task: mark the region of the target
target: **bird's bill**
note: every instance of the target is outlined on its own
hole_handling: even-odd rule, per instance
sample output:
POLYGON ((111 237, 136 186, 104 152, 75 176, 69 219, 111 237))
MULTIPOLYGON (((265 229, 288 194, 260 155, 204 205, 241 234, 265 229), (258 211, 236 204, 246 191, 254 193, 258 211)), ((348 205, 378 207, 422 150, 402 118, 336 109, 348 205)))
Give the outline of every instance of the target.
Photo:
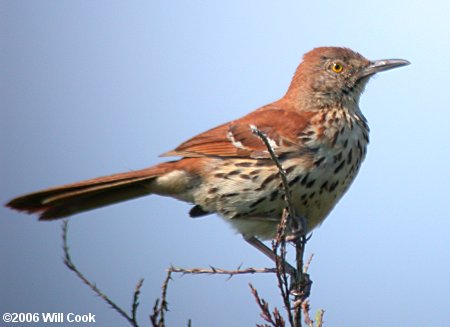
POLYGON ((369 65, 364 69, 362 73, 363 77, 373 75, 379 72, 380 72, 408 65, 410 64, 410 62, 406 60, 400 59, 385 59, 381 60, 371 61, 369 65))

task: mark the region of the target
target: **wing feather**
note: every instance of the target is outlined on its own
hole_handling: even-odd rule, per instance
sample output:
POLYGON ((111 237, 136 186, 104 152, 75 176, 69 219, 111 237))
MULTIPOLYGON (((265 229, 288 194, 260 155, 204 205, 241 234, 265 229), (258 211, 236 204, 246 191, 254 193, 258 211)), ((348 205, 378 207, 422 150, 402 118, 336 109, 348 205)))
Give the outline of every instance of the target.
POLYGON ((198 135, 188 140, 180 145, 175 149, 162 155, 165 156, 200 157, 208 156, 229 157, 268 158, 268 153, 266 147, 258 137, 252 133, 250 126, 255 126, 267 135, 276 153, 280 154, 302 148, 303 145, 299 139, 299 135, 308 125, 311 118, 316 113, 312 112, 304 112, 300 113, 281 109, 263 108, 253 112, 241 118, 219 126, 198 135))

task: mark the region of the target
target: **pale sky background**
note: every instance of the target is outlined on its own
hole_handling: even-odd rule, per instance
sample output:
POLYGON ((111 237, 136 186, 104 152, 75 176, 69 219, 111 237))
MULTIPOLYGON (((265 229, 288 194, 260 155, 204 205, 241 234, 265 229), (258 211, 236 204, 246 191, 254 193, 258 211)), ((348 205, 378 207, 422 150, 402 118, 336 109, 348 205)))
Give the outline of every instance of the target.
MULTIPOLYGON (((450 2, 446 0, 362 1, 274 1, 260 0, 198 1, 99 1, 39 1, 1 0, 0 5, 0 156, 1 204, 24 193, 92 177, 149 166, 163 160, 157 157, 195 134, 242 115, 283 95, 303 53, 317 46, 330 45, 347 46, 372 59, 405 58, 413 65, 380 74, 370 82, 360 104, 371 126, 371 141, 365 163, 352 187, 308 244, 307 252, 316 254, 309 270, 314 281, 311 299, 312 310, 325 309, 325 326, 449 326, 450 316, 450 131, 450 2)), ((139 314, 140 326, 150 326, 148 319, 169 265, 188 267, 216 266, 224 268, 272 266, 271 262, 248 245, 215 215, 195 220, 188 218, 189 205, 171 199, 152 196, 76 216, 70 220, 69 240, 73 258, 83 272, 118 303, 128 310, 136 281, 144 277, 139 314)), ((96 314, 97 326, 127 326, 127 322, 80 282, 62 263, 60 222, 42 223, 29 216, 0 207, 0 312, 68 312, 96 314)), ((190 317, 194 326, 252 326, 263 321, 247 285, 251 281, 268 302, 282 308, 274 275, 225 277, 221 276, 175 276, 169 287, 167 326, 185 326, 190 317)))

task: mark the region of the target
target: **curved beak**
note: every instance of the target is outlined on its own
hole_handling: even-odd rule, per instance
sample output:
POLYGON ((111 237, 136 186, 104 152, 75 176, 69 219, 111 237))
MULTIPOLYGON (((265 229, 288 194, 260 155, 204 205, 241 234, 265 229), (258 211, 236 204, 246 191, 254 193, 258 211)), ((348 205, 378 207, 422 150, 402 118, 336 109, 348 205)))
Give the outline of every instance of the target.
POLYGON ((406 60, 400 59, 384 59, 386 60, 381 60, 371 61, 369 65, 370 66, 368 66, 362 70, 362 77, 370 76, 380 72, 408 65, 410 64, 410 62, 406 60))

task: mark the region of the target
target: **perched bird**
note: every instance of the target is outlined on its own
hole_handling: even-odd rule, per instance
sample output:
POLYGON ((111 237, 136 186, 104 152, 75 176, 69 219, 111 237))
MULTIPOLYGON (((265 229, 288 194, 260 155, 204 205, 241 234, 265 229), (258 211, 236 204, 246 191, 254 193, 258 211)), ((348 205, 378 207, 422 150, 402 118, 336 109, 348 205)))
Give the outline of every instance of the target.
POLYGON ((230 223, 250 243, 270 256, 259 240, 273 238, 285 204, 278 169, 270 158, 267 147, 251 130, 254 126, 266 135, 286 174, 295 211, 305 218, 309 232, 324 220, 352 183, 364 159, 369 139, 369 127, 359 107, 359 99, 370 77, 379 72, 409 64, 407 60, 395 59, 371 61, 348 48, 332 47, 319 47, 305 54, 286 93, 281 99, 258 109, 241 118, 224 124, 193 137, 163 156, 181 156, 179 160, 162 163, 145 169, 106 176, 48 189, 25 195, 12 200, 6 205, 14 209, 40 215, 40 220, 51 220, 65 217, 93 209, 151 194, 173 197, 194 204, 189 216, 195 217, 216 213, 230 223))

